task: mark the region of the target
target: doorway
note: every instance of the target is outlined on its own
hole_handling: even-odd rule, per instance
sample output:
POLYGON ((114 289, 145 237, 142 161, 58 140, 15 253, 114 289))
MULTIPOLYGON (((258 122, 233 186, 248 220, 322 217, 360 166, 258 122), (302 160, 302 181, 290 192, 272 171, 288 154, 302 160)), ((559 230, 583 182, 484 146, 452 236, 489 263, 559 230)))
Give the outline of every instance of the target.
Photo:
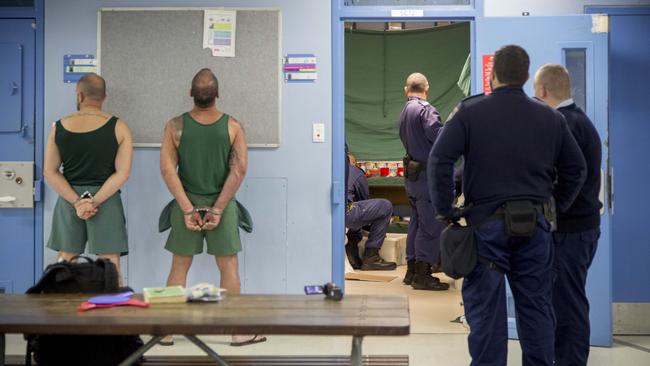
MULTIPOLYGON (((384 199, 390 202, 393 212, 387 235, 380 250, 383 260, 397 263, 397 269, 388 271, 353 270, 348 263, 345 268, 345 286, 347 294, 370 294, 374 295, 405 294, 409 296, 414 321, 412 331, 419 333, 466 333, 461 321, 463 312, 459 284, 441 273, 434 273, 435 277, 451 285, 448 291, 415 290, 410 286, 402 283, 406 270, 406 244, 411 212, 404 186, 402 159, 405 150, 399 137, 399 116, 407 100, 403 90, 407 76, 414 72, 420 72, 428 78, 430 88, 427 101, 437 109, 442 123, 462 99, 470 94, 471 44, 471 25, 469 21, 431 21, 410 22, 365 22, 349 21, 344 23, 344 41, 345 139, 350 151, 353 165, 362 170, 367 179, 370 199, 384 199)), ((362 230, 365 235, 359 245, 362 257, 368 231, 362 230)))

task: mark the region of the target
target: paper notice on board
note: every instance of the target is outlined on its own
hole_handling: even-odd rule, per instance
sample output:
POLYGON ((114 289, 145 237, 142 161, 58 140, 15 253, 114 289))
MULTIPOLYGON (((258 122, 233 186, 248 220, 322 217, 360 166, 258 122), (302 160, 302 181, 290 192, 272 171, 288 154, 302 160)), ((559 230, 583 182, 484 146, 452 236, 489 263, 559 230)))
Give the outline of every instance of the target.
POLYGON ((203 48, 209 48, 212 52, 212 56, 223 57, 235 57, 235 45, 236 23, 236 11, 214 10, 206 10, 204 13, 204 23, 203 48))

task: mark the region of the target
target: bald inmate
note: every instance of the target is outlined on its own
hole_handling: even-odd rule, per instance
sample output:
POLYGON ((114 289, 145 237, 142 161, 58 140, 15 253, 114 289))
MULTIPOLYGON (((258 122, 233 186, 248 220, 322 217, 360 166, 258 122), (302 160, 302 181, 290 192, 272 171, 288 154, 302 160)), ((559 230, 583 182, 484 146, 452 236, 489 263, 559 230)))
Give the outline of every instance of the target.
POLYGON ((212 71, 208 68, 204 68, 197 73, 192 80, 191 92, 190 94, 194 99, 195 105, 201 108, 205 108, 213 106, 215 102, 215 99, 219 97, 219 93, 218 80, 212 71))
POLYGON ((422 93, 428 91, 429 87, 428 80, 423 74, 419 73, 413 73, 409 75, 406 81, 405 92, 408 93, 422 93))
POLYGON ((100 76, 94 73, 90 73, 81 77, 77 84, 78 92, 82 93, 84 97, 94 101, 101 102, 105 99, 106 95, 106 84, 104 79, 100 76))

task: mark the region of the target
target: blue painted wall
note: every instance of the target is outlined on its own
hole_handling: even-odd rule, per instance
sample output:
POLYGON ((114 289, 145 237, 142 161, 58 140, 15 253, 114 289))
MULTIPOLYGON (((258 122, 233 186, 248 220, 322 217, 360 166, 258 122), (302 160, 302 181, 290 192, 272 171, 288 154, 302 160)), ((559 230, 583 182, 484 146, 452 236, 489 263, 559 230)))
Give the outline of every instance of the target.
MULTIPOLYGON (((304 284, 325 282, 331 279, 331 109, 331 45, 330 2, 326 0, 273 0, 225 1, 143 0, 136 3, 137 7, 237 7, 280 8, 282 13, 282 53, 314 53, 318 58, 319 80, 313 84, 284 84, 282 92, 282 126, 281 147, 277 149, 251 149, 249 170, 240 197, 250 208, 257 227, 254 235, 243 235, 244 251, 240 256, 243 291, 253 292, 298 293, 304 284), (311 142, 311 125, 316 122, 325 123, 327 143, 317 144, 311 142)), ((122 261, 129 284, 138 289, 144 286, 165 284, 171 257, 163 248, 167 234, 157 234, 158 214, 170 196, 159 174, 159 150, 148 148, 135 150, 132 176, 122 192, 126 210, 131 254, 122 261)), ((97 12, 100 7, 132 7, 135 2, 124 0, 59 0, 47 2, 45 9, 45 134, 49 133, 52 122, 74 111, 75 105, 74 86, 62 83, 62 55, 69 53, 96 53, 97 37, 97 12)), ((189 285, 200 281, 219 282, 214 259, 204 254, 196 258, 188 280, 189 285)), ((45 242, 50 231, 51 217, 57 194, 47 188, 45 195, 45 242)), ((53 262, 55 253, 45 248, 45 264, 53 262)), ((108 111, 118 116, 120 111, 108 111)), ((178 88, 189 88, 189 83, 178 88)))

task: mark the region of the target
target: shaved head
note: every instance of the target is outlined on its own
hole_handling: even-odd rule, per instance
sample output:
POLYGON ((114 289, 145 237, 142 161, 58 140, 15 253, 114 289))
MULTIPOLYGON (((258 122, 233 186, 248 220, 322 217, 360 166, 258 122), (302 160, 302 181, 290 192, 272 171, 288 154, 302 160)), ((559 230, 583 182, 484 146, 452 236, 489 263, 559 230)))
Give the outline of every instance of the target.
POLYGON ((534 82, 536 86, 544 87, 549 95, 556 99, 563 101, 569 99, 571 96, 571 86, 569 74, 566 68, 561 65, 555 64, 545 64, 536 73, 534 82))
POLYGON ((428 90, 429 86, 427 78, 423 74, 419 73, 413 73, 409 75, 406 81, 406 89, 407 93, 422 93, 428 90))
POLYGON ((197 107, 204 108, 214 105, 215 99, 219 97, 218 84, 218 80, 212 71, 208 68, 203 68, 194 77, 192 81, 191 91, 191 95, 194 99, 194 103, 197 107))
POLYGON ((94 73, 90 73, 85 75, 80 78, 77 84, 77 88, 78 92, 83 94, 84 97, 92 101, 101 102, 105 99, 106 95, 106 87, 105 80, 100 76, 94 73))

